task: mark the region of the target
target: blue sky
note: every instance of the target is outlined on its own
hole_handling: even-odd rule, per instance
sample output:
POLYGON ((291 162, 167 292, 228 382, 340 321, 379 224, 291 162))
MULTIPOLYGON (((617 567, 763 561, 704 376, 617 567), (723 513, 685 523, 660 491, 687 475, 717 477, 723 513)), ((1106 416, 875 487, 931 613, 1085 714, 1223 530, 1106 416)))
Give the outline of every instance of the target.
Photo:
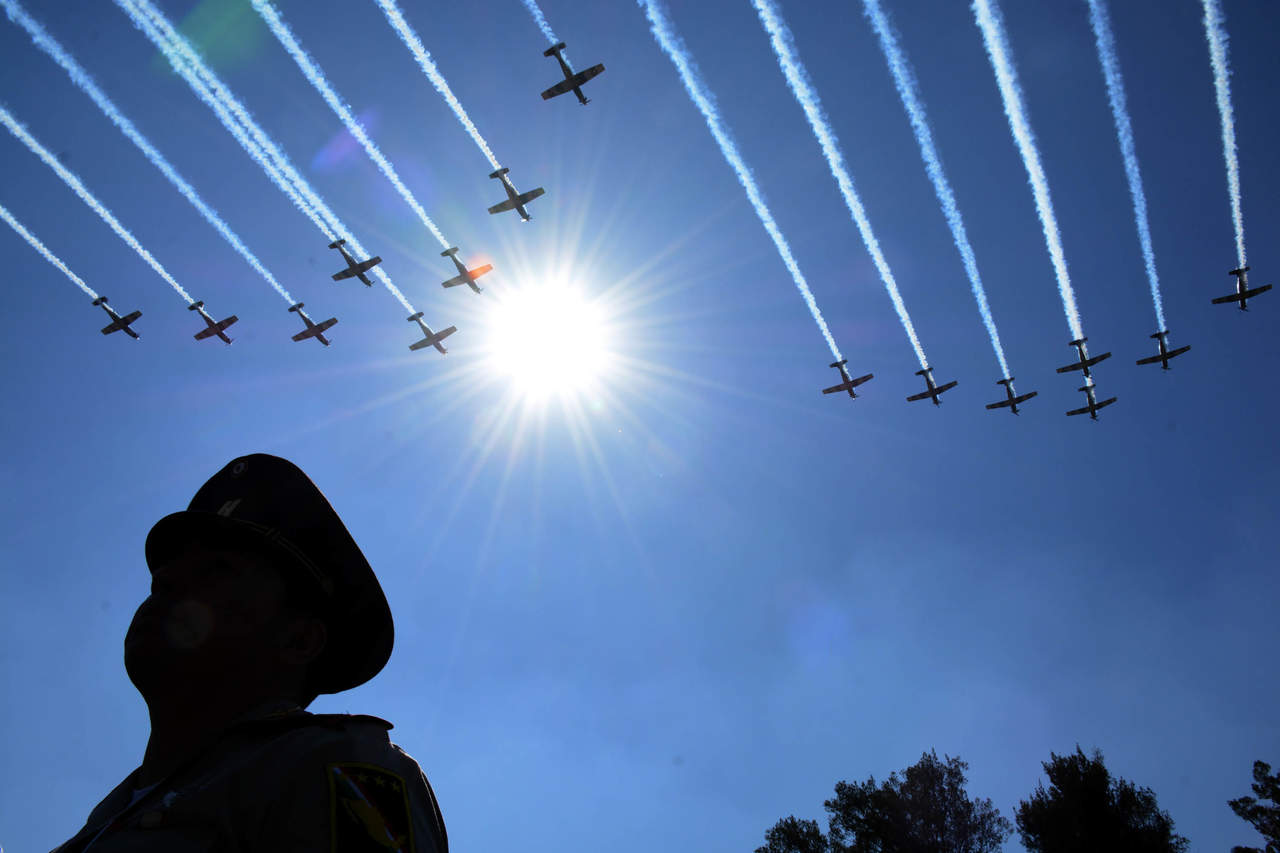
MULTIPOLYGON (((1172 343, 1194 346, 1168 373, 1136 365, 1157 329, 1085 1, 1006 4, 1005 16, 1091 351, 1115 353, 1095 370, 1101 392, 1120 397, 1096 422, 1062 415, 1082 402, 1079 377, 1058 375, 1070 337, 1032 198, 973 15, 964 3, 886 2, 915 71, 1020 391, 1039 390, 1017 418, 982 408, 999 397, 999 369, 875 36, 856 3, 781 4, 938 380, 960 380, 939 408, 903 400, 921 388, 913 352, 749 1, 674 3, 669 13, 712 90, 854 374, 875 372, 857 401, 817 393, 836 379, 828 349, 772 244, 635 3, 543 3, 576 66, 604 62, 587 107, 537 96, 558 78, 541 32, 518 0, 411 6, 404 11, 517 187, 545 186, 528 223, 484 212, 502 196, 489 167, 373 3, 280 2, 279 10, 463 258, 494 263, 482 295, 438 286, 451 272, 436 243, 243 0, 161 4, 433 327, 457 325, 448 356, 407 350, 417 332, 385 289, 329 280, 335 254, 115 5, 49 0, 31 10, 317 320, 337 315, 330 348, 288 339, 302 327, 283 302, 13 23, 0 24, 0 99, 213 314, 238 314, 233 347, 190 339, 199 326, 180 298, 13 136, 0 137, 0 202, 118 310, 142 309, 141 341, 98 334, 106 315, 6 226, 0 232, 9 280, 0 348, 5 384, 0 652, 0 844, 10 851, 49 849, 78 830, 92 806, 139 762, 147 733, 145 707, 122 671, 123 632, 149 584, 141 549, 147 530, 232 457, 261 450, 296 460, 327 493, 380 576, 398 623, 395 654, 377 680, 312 708, 382 715, 433 780, 455 848, 750 851, 783 815, 818 818, 836 780, 881 779, 932 749, 969 761, 969 790, 1010 816, 1052 752, 1101 748, 1112 772, 1152 789, 1196 850, 1259 842, 1225 802, 1247 793, 1252 761, 1280 762, 1279 691, 1264 660, 1275 644, 1276 401, 1275 293, 1240 311, 1208 302, 1230 290, 1235 251, 1213 86, 1199 2, 1116 2, 1110 12, 1128 93, 1172 343), (603 371, 574 391, 531 397, 522 365, 545 347, 578 346, 578 332, 546 318, 523 352, 504 348, 495 319, 511 294, 544 295, 563 283, 596 305, 603 371)), ((1275 7, 1265 2, 1225 2, 1251 282, 1272 281, 1280 225, 1275 7)))

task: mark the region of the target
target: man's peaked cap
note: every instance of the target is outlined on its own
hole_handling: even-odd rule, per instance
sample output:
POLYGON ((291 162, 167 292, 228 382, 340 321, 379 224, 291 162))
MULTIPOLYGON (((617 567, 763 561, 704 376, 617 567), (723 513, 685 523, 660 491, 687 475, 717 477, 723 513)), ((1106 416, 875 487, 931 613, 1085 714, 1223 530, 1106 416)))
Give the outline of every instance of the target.
POLYGON ((232 460, 201 487, 186 510, 165 516, 153 526, 144 545, 147 562, 152 571, 193 539, 251 548, 271 557, 288 585, 321 603, 329 635, 325 650, 308 671, 308 688, 317 693, 335 693, 360 685, 375 676, 390 658, 394 637, 392 616, 381 586, 362 552, 322 492, 296 465, 280 457, 255 453, 232 460))

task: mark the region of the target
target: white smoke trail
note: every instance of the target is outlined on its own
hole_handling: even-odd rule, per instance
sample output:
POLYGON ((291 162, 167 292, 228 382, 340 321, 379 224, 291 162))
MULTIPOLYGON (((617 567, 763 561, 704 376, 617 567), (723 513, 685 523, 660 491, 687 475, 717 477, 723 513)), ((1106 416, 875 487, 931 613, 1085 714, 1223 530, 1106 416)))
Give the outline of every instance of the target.
POLYGON ((4 206, 0 203, 0 217, 7 223, 35 249, 46 258, 48 262, 64 273, 67 277, 92 299, 99 299, 98 295, 59 258, 52 253, 44 244, 24 227, 4 206))
POLYGON ((297 41, 290 29, 269 0, 251 0, 254 7, 312 84, 342 121, 350 133, 360 142, 366 152, 424 224, 445 249, 451 246, 413 194, 400 178, 393 166, 378 148, 348 107, 339 97, 327 81, 323 73, 297 41))
POLYGON ((111 212, 96 199, 76 176, 68 170, 23 127, 4 107, 0 105, 0 121, 21 141, 60 177, 69 187, 115 231, 118 236, 138 253, 152 268, 165 281, 190 304, 195 301, 167 271, 114 216, 111 212))
POLYGON ((657 0, 637 0, 645 11, 655 38, 676 67, 688 93, 701 112, 723 155, 733 169, 745 191, 751 204, 771 238, 836 360, 843 357, 792 254, 790 247, 775 221, 747 165, 740 154, 730 132, 720 117, 712 95, 703 81, 690 55, 657 0))
POLYGON ((944 171, 918 90, 917 81, 888 18, 878 0, 864 0, 864 9, 872 24, 890 68, 901 100, 907 113, 927 171, 959 252, 983 321, 1004 377, 1011 375, 978 269, 975 254, 967 236, 967 232, 952 189, 944 171))
POLYGON ((1012 134, 1021 154, 1028 177, 1050 257, 1057 278, 1060 296, 1073 339, 1084 338, 1084 333, 1068 271, 1047 181, 1032 131, 1026 117, 1022 93, 1005 35, 1003 20, 995 0, 974 0, 972 5, 996 78, 1012 134))
MULTIPOLYGON (((148 0, 116 0, 117 4, 164 54, 176 71, 181 74, 195 92, 215 113, 224 126, 277 185, 318 228, 332 242, 341 234, 356 256, 370 255, 296 169, 288 158, 252 118, 246 109, 209 69, 190 44, 148 0)), ((415 309, 379 264, 370 270, 407 311, 414 313, 415 309)))
POLYGON ((142 152, 147 158, 245 260, 290 304, 295 301, 273 275, 249 249, 240 238, 198 194, 195 190, 118 109, 83 67, 36 21, 28 14, 16 0, 0 0, 10 18, 26 30, 36 45, 58 63, 68 74, 76 85, 89 96, 100 109, 142 152))
MULTIPOLYGON (((551 45, 559 44, 560 40, 550 26, 536 0, 523 0, 524 4, 533 17, 537 25, 548 40, 551 45)), ((568 63, 567 54, 562 51, 562 55, 568 63)))
POLYGON ((1215 83, 1216 98, 1221 120, 1224 159, 1226 166, 1239 269, 1246 266, 1238 155, 1235 134, 1233 109, 1230 89, 1225 18, 1218 0, 1203 0, 1205 29, 1210 51, 1215 83))
POLYGON ((825 116, 820 99, 795 51, 792 37, 772 0, 752 0, 770 38, 771 44, 793 94, 801 105, 824 154, 842 195, 883 282, 922 368, 928 367, 926 357, 897 286, 845 164, 836 137, 825 116))
POLYGON ((1090 19, 1106 81, 1107 89, 1132 200, 1135 220, 1158 324, 1158 331, 1166 328, 1148 218, 1147 204, 1139 167, 1123 81, 1113 35, 1104 0, 1088 0, 1090 8, 1090 19))
POLYGON ((496 171, 500 168, 500 164, 439 71, 433 60, 416 33, 406 21, 394 0, 377 0, 389 22, 413 54, 421 68, 444 98, 459 120, 496 171))

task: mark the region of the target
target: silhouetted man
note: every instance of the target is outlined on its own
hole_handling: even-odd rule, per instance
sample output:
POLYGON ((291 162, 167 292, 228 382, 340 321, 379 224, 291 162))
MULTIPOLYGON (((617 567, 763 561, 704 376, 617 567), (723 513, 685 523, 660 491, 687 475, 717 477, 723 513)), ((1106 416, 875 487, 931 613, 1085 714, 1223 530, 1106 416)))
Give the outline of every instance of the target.
POLYGON ((142 764, 93 810, 84 828, 56 853, 131 851, 357 851, 447 853, 447 836, 434 794, 416 762, 387 739, 391 724, 370 716, 315 715, 302 710, 318 693, 334 693, 360 685, 378 673, 391 656, 394 622, 373 570, 325 497, 300 469, 282 458, 258 454, 234 459, 199 490, 186 510, 161 519, 148 534, 144 552, 152 575, 152 593, 139 607, 125 637, 125 668, 147 704, 152 727, 142 764))

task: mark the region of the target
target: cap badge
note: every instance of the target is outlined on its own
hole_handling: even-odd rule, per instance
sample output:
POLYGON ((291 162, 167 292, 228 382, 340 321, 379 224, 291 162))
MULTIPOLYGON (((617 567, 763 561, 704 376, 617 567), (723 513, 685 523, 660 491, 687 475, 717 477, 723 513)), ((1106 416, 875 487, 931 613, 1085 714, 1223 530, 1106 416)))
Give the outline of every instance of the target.
POLYGON ((243 501, 240 497, 235 499, 226 501, 218 511, 216 514, 223 517, 230 517, 239 504, 243 501))

